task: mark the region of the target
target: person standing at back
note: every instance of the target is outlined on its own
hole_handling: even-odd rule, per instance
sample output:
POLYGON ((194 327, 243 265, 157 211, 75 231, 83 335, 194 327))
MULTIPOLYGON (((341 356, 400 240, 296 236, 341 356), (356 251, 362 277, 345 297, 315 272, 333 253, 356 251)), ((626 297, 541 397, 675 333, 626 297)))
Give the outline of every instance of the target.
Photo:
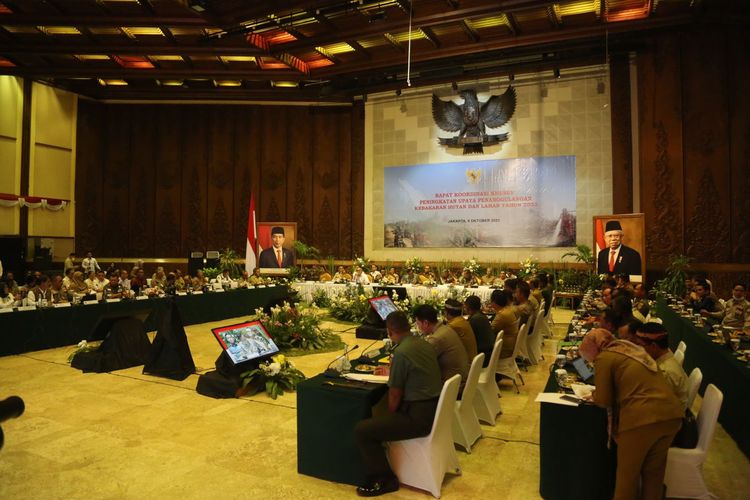
POLYGON ((81 264, 84 274, 84 275, 88 275, 92 272, 102 271, 96 259, 92 256, 92 252, 90 250, 82 261, 81 264))

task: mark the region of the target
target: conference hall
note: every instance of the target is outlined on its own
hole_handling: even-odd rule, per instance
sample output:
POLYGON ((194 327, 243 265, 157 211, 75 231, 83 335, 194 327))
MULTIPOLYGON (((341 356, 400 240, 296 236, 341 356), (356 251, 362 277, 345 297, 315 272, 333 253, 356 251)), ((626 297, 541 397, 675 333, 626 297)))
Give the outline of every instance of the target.
POLYGON ((750 2, 734 0, 0 0, 0 499, 343 499, 381 496, 394 499, 627 500, 750 498, 750 96, 750 2))

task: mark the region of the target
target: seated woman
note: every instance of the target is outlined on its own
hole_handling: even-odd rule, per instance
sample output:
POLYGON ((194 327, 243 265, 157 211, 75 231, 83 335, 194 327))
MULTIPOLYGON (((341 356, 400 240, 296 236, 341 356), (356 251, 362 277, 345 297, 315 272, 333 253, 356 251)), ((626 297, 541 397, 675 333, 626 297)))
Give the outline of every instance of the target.
POLYGON ((643 348, 625 340, 616 340, 609 331, 597 328, 587 334, 580 347, 581 356, 595 365, 595 389, 593 399, 595 404, 608 410, 610 417, 610 433, 617 443, 617 466, 614 498, 619 499, 662 499, 663 483, 669 447, 681 426, 683 414, 680 402, 659 371, 657 364, 643 348))
POLYGON ((3 282, 0 285, 0 308, 11 308, 15 305, 15 300, 14 296, 10 292, 7 283, 3 282))
POLYGON ((318 271, 318 281, 323 282, 328 282, 332 280, 332 277, 330 273, 325 270, 322 266, 319 266, 318 271))

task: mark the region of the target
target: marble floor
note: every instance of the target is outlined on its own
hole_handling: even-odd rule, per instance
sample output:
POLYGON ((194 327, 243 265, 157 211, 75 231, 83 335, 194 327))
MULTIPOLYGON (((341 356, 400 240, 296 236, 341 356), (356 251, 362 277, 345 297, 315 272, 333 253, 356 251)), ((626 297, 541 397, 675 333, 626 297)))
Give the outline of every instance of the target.
MULTIPOLYGON (((141 367, 102 374, 83 374, 65 362, 72 348, 61 348, 0 358, 0 399, 16 393, 24 398, 28 409, 21 418, 4 422, 5 446, 0 452, 0 499, 59 498, 71 499, 172 498, 326 499, 355 497, 354 488, 296 474, 296 395, 287 394, 274 401, 263 394, 244 399, 216 400, 195 393, 197 374, 181 382, 141 375, 141 367)), ((503 412, 495 427, 483 426, 485 434, 470 454, 458 453, 464 475, 447 479, 443 487, 443 498, 538 499, 539 453, 539 410, 534 398, 546 382, 551 354, 544 365, 529 368, 519 395, 507 381, 501 386, 503 412)), ((750 498, 750 463, 724 431, 719 427, 705 467, 705 477, 710 489, 720 498, 750 498)), ((233 322, 229 320, 186 327, 193 356, 199 371, 211 370, 219 349, 209 328, 233 322)), ((292 358, 294 363, 309 377, 320 372, 333 356, 329 353, 292 358)), ((350 346, 356 342, 351 324, 329 323, 350 346)), ((388 498, 431 498, 428 494, 405 487, 388 498)), ((558 324, 566 324, 571 314, 566 310, 554 310, 558 324)), ((555 341, 547 341, 545 354, 554 353, 555 341)))

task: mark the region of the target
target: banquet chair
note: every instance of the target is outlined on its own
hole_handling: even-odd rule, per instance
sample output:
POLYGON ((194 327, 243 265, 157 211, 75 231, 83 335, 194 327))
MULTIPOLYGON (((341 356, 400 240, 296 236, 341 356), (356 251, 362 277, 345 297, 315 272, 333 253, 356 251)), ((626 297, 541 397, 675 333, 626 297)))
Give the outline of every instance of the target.
POLYGON ((688 391, 687 408, 689 409, 692 407, 703 378, 702 371, 696 367, 692 371, 688 379, 688 391))
POLYGON ((706 389, 700 411, 697 418, 698 432, 698 443, 695 449, 669 448, 665 477, 666 497, 708 499, 712 497, 705 484, 703 477, 703 464, 706 458, 714 433, 723 399, 723 394, 714 384, 709 384, 706 389))
POLYGON ((531 363, 531 358, 528 347, 528 335, 529 325, 528 320, 519 330, 517 339, 516 340, 516 346, 514 350, 517 354, 516 353, 516 358, 520 358, 522 365, 525 370, 525 365, 531 363))
POLYGON ((547 302, 543 299, 540 304, 540 310, 542 313, 542 317, 537 319, 537 328, 541 328, 542 338, 542 344, 545 338, 552 338, 552 330, 550 324, 550 318, 552 310, 551 307, 547 313, 548 314, 544 314, 544 309, 547 302))
POLYGON ((685 342, 684 341, 680 341, 678 345, 676 350, 679 351, 685 352, 687 347, 685 342))
POLYGON ((682 351, 678 350, 674 352, 674 358, 678 363, 681 367, 682 367, 684 363, 684 359, 685 355, 684 351, 682 351))
POLYGON ((521 381, 522 385, 525 385, 521 372, 517 365, 516 358, 519 356, 520 348, 519 340, 521 336, 521 330, 525 330, 525 325, 519 331, 513 354, 509 357, 498 359, 497 364, 496 373, 503 377, 508 378, 512 380, 517 391, 517 393, 520 393, 516 380, 517 376, 521 381))
POLYGON ((477 390, 479 378, 484 360, 484 353, 479 353, 472 361, 463 392, 460 399, 455 402, 455 414, 452 427, 454 442, 466 450, 467 453, 471 453, 471 447, 483 434, 474 405, 474 401, 477 397, 477 390))
POLYGON ((554 290, 553 289, 551 297, 549 310, 547 315, 547 319, 550 327, 550 331, 554 333, 554 329, 555 323, 553 317, 553 309, 555 305, 556 301, 556 291, 554 290))
POLYGON ((540 308, 537 314, 537 318, 535 322, 536 326, 533 330, 531 335, 527 336, 527 349, 530 362, 535 365, 544 359, 542 351, 543 334, 541 325, 543 321, 544 310, 540 308))
POLYGON ((499 398, 499 389, 495 377, 498 362, 503 340, 502 331, 499 332, 493 348, 488 366, 482 369, 478 379, 477 392, 473 403, 476 414, 479 420, 487 424, 494 426, 498 414, 502 413, 499 398))
POLYGON ((458 457, 451 434, 452 420, 455 416, 455 403, 458 393, 461 379, 460 375, 455 375, 444 383, 439 399, 431 432, 427 436, 405 440, 387 442, 388 457, 390 464, 400 483, 430 492, 436 498, 440 498, 443 479, 446 473, 461 474, 458 461, 458 457))

